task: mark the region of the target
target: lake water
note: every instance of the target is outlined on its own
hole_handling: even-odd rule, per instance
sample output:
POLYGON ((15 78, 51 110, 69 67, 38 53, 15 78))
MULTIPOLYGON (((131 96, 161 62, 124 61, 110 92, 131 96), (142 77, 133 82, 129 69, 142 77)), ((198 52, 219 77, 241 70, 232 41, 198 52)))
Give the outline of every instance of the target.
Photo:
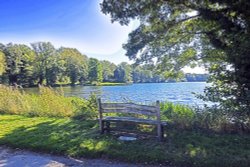
POLYGON ((75 96, 87 98, 91 93, 95 93, 97 96, 101 97, 103 101, 118 102, 126 102, 130 101, 147 104, 154 102, 157 100, 164 101, 168 101, 176 103, 200 106, 205 103, 201 100, 195 97, 194 93, 202 94, 204 90, 205 86, 208 86, 208 84, 204 82, 181 82, 179 83, 149 83, 137 84, 118 86, 87 86, 63 87, 64 92, 66 96, 75 96))

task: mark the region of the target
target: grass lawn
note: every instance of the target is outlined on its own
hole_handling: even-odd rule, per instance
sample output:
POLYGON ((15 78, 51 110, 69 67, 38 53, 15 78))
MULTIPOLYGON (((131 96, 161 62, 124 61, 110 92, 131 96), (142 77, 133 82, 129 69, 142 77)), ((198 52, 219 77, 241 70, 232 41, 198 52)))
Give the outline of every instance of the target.
POLYGON ((217 166, 223 167, 238 166, 245 167, 250 166, 250 135, 223 134, 210 134, 198 132, 169 130, 167 132, 167 138, 165 142, 158 142, 154 139, 141 140, 130 142, 126 142, 118 141, 113 135, 100 135, 98 132, 98 125, 96 121, 81 121, 77 120, 39 117, 28 118, 28 117, 13 115, 0 115, 0 144, 15 147, 50 153, 68 155, 76 157, 97 158, 106 158, 132 162, 163 164, 167 164, 179 166, 217 166))

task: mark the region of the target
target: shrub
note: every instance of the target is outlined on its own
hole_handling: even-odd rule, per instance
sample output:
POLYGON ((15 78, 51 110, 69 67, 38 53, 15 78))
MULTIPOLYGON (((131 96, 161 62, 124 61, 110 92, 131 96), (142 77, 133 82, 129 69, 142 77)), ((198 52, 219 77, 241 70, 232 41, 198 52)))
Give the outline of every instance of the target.
POLYGON ((96 119, 98 118, 98 114, 97 99, 95 94, 91 94, 88 100, 78 99, 80 98, 74 98, 73 103, 78 109, 74 116, 74 118, 79 119, 85 119, 83 120, 92 119, 96 119))
POLYGON ((233 115, 229 112, 223 110, 215 106, 214 106, 207 108, 207 107, 200 109, 196 109, 193 128, 196 128, 213 131, 220 132, 240 133, 249 133, 250 131, 250 117, 246 115, 243 121, 239 119, 233 115))
POLYGON ((174 127, 183 129, 185 128, 189 128, 192 126, 193 120, 195 114, 194 110, 190 107, 186 105, 179 104, 175 104, 171 102, 164 102, 160 104, 160 106, 162 113, 162 119, 166 120, 171 123, 174 127))
POLYGON ((250 117, 245 117, 244 121, 241 121, 235 117, 230 113, 223 110, 222 110, 216 106, 213 106, 201 108, 196 108, 185 105, 180 104, 176 104, 169 102, 164 102, 160 104, 162 115, 162 119, 168 121, 170 126, 167 128, 197 130, 208 131, 228 133, 249 133, 250 131, 250 117))

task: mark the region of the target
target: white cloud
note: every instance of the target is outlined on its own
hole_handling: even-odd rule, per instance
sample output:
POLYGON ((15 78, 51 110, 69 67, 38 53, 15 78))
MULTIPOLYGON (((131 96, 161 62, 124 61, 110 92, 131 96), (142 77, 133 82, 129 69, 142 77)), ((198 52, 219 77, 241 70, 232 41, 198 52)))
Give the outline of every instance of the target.
POLYGON ((201 67, 197 67, 193 68, 189 67, 184 67, 182 70, 186 73, 192 73, 201 74, 205 74, 209 72, 204 69, 206 68, 201 67))

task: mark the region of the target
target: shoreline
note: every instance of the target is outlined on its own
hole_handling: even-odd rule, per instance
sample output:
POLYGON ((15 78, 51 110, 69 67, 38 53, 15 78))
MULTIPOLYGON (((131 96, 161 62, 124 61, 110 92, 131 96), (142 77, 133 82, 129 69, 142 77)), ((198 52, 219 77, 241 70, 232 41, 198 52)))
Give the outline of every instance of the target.
MULTIPOLYGON (((124 86, 136 84, 160 84, 164 83, 168 84, 175 83, 208 83, 205 81, 186 81, 182 82, 143 82, 137 83, 139 82, 135 83, 127 83, 111 82, 105 82, 97 84, 92 84, 88 83, 84 84, 73 84, 75 85, 69 84, 56 84, 52 86, 53 85, 43 85, 43 86, 55 88, 60 87, 67 87, 84 86, 124 86)), ((33 86, 24 87, 26 86, 20 86, 25 89, 26 88, 37 88, 40 86, 36 85, 31 85, 33 86)), ((3 85, 7 86, 11 86, 12 85, 2 84, 3 85)))

